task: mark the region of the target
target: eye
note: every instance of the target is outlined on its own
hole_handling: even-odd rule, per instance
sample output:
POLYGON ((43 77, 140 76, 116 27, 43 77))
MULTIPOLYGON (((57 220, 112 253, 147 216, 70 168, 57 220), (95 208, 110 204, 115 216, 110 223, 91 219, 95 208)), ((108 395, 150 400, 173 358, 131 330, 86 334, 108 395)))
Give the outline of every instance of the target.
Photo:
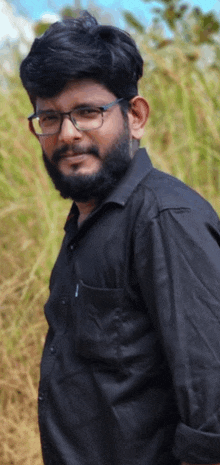
POLYGON ((75 112, 79 117, 88 118, 98 116, 96 115, 100 113, 100 110, 97 108, 88 107, 86 108, 79 109, 75 112))
POLYGON ((58 114, 54 113, 47 113, 39 115, 39 122, 42 124, 46 124, 51 122, 55 122, 59 121, 60 118, 58 114))

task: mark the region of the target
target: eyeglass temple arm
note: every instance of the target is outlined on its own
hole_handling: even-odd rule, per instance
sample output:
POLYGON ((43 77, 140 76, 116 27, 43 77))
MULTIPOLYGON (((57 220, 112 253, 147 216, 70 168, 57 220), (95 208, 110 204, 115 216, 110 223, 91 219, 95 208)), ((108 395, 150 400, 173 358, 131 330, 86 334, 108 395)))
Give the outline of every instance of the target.
POLYGON ((106 105, 102 107, 100 107, 102 111, 106 111, 107 110, 113 106, 117 104, 121 101, 125 99, 122 98, 120 98, 114 101, 109 104, 106 105))

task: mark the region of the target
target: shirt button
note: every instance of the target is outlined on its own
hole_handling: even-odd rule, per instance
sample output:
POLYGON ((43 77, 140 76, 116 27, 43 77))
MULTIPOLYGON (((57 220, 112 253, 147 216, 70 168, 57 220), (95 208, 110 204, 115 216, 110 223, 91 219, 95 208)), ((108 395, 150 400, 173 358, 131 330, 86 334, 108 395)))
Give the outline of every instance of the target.
POLYGON ((74 245, 72 243, 70 246, 70 250, 73 251, 74 249, 74 245))
POLYGON ((66 300, 64 299, 60 301, 62 302, 61 303, 64 305, 66 304, 66 300))
POLYGON ((50 352, 51 354, 55 354, 56 352, 56 350, 54 346, 51 346, 50 348, 50 352))
POLYGON ((43 393, 39 393, 38 399, 39 401, 43 401, 44 399, 44 397, 43 393))

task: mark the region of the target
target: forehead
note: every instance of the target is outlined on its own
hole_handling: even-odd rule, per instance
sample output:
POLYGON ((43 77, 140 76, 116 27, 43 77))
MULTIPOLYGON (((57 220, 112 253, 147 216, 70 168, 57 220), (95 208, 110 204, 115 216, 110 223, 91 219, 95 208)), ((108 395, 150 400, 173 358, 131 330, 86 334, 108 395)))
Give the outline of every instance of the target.
POLYGON ((81 104, 96 105, 101 106, 109 103, 117 97, 111 92, 103 85, 93 80, 89 80, 84 79, 79 81, 70 82, 61 93, 54 97, 45 99, 43 98, 37 97, 36 102, 36 111, 50 109, 62 111, 67 111, 81 104))

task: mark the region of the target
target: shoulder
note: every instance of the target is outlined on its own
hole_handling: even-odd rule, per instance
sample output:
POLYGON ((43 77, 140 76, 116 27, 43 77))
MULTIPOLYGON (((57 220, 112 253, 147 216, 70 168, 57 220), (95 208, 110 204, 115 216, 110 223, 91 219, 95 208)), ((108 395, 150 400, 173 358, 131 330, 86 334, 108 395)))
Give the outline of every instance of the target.
POLYGON ((141 192, 143 207, 151 211, 151 215, 156 216, 160 216, 164 211, 171 210, 178 210, 189 211, 200 216, 208 218, 212 221, 217 222, 219 221, 218 216, 208 201, 207 201, 199 194, 194 190, 178 179, 166 173, 160 171, 154 168, 152 168, 150 172, 142 180, 138 187, 141 192))

